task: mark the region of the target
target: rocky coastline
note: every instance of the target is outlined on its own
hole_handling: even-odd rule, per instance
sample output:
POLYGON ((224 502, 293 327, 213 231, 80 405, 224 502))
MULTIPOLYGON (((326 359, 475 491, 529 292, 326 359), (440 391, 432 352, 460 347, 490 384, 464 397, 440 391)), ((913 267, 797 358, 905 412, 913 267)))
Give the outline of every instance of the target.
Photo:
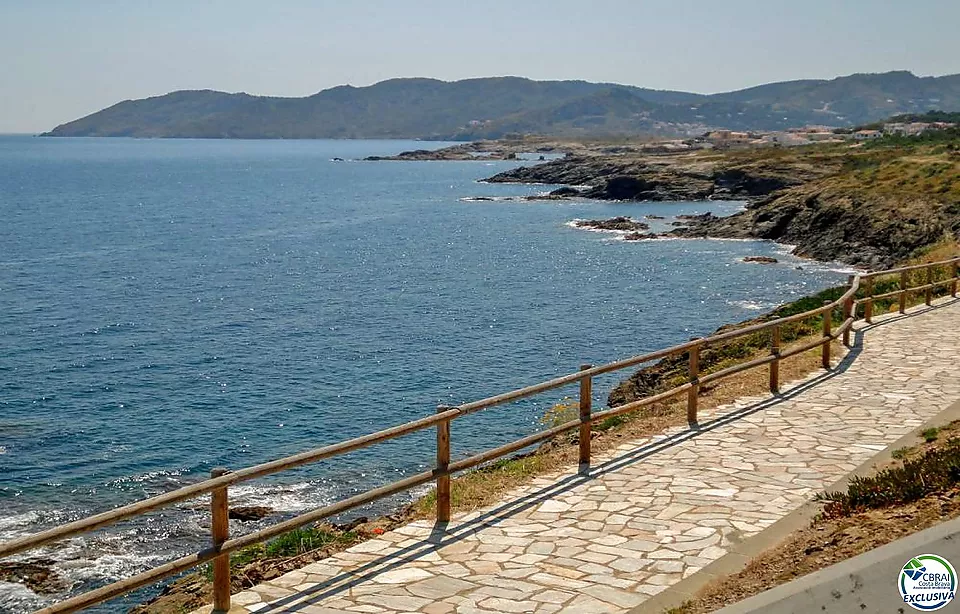
POLYGON ((517 160, 519 156, 523 155, 534 160, 545 160, 547 156, 566 155, 569 151, 585 150, 584 146, 574 143, 562 143, 548 139, 525 138, 512 140, 485 140, 469 142, 433 150, 421 149, 406 151, 390 156, 369 156, 362 159, 366 161, 478 161, 501 160, 517 160))
MULTIPOLYGON (((681 154, 670 156, 569 155, 562 159, 505 171, 484 180, 493 183, 527 183, 577 185, 576 197, 620 201, 738 200, 748 203, 744 211, 722 218, 710 214, 674 222, 678 228, 659 236, 694 238, 763 239, 794 246, 794 255, 876 269, 892 266, 941 241, 960 239, 960 204, 955 197, 960 188, 956 150, 949 150, 943 163, 915 156, 911 150, 889 152, 835 147, 798 151, 773 150, 719 154, 681 154)), ((568 187, 550 193, 562 199, 573 195, 568 187)))

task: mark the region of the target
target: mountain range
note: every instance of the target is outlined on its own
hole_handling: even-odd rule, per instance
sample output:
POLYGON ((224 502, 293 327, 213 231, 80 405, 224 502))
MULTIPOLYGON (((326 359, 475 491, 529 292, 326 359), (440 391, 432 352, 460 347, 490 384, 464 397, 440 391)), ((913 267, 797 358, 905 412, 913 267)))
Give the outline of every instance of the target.
POLYGON ((425 78, 390 79, 367 87, 337 86, 300 99, 203 90, 179 91, 156 97, 124 101, 85 117, 58 126, 44 136, 98 136, 212 138, 411 138, 450 140, 497 138, 516 133, 562 136, 654 135, 687 136, 718 128, 738 130, 775 130, 812 124, 846 127, 859 125, 903 113, 960 110, 960 74, 937 77, 919 77, 906 70, 872 74, 855 74, 828 80, 793 80, 711 95, 582 81, 538 81, 517 77, 490 77, 449 82, 425 78))

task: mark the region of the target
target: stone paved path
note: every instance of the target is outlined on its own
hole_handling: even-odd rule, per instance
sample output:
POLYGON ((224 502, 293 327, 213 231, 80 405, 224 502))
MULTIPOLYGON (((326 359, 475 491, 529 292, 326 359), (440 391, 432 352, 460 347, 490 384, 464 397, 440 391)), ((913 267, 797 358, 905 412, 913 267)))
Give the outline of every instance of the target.
POLYGON ((589 478, 571 472, 542 478, 517 491, 502 504, 455 518, 444 531, 426 522, 416 522, 232 597, 235 612, 371 613, 588 612, 622 611, 638 604, 723 555, 730 544, 756 534, 932 416, 960 398, 960 302, 947 301, 934 309, 913 309, 909 317, 885 316, 862 332, 862 352, 855 348, 834 374, 819 373, 787 389, 783 399, 751 398, 704 413, 699 432, 677 427, 660 436, 626 443, 596 460, 589 478))

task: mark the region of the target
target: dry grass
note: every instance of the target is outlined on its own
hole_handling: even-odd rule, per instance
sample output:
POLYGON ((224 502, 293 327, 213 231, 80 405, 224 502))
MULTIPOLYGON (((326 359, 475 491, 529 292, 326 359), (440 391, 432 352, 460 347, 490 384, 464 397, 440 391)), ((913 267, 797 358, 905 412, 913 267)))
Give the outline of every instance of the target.
POLYGON ((917 264, 941 261, 951 259, 960 255, 960 242, 953 238, 948 238, 923 250, 922 254, 910 260, 907 264, 917 264))

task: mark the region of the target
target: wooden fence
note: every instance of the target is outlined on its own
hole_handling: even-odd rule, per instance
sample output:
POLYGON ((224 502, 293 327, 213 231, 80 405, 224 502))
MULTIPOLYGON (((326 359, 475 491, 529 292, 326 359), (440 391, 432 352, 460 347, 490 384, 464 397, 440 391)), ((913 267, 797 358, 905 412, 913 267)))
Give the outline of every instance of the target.
POLYGON ((769 365, 769 389, 776 394, 779 390, 779 361, 821 346, 823 368, 830 369, 831 341, 840 338, 849 347, 851 328, 861 307, 866 321, 871 322, 876 302, 898 296, 900 313, 906 309, 908 293, 923 292, 929 306, 936 288, 949 285, 951 295, 956 297, 960 268, 960 256, 944 261, 850 276, 848 287, 841 297, 809 311, 697 339, 653 352, 597 366, 582 365, 579 371, 519 389, 454 407, 440 406, 436 414, 360 437, 239 470, 215 469, 208 480, 31 535, 0 544, 0 558, 75 536, 201 495, 211 495, 211 546, 142 573, 61 601, 37 612, 48 614, 77 611, 212 561, 214 592, 214 611, 225 612, 230 609, 230 553, 270 539, 303 526, 435 480, 437 495, 437 516, 440 523, 450 520, 450 476, 578 428, 580 468, 590 467, 592 423, 633 411, 686 393, 688 422, 697 424, 698 397, 701 386, 749 369, 769 365), (339 455, 428 428, 436 428, 436 468, 362 493, 240 537, 229 538, 228 518, 228 488, 233 485, 339 455), (579 417, 468 458, 451 462, 450 422, 478 411, 575 383, 579 383, 579 417), (594 412, 591 403, 592 380, 595 376, 638 366, 659 359, 684 354, 688 355, 688 376, 685 382, 670 390, 606 410, 594 412), (700 373, 701 349, 758 332, 770 333, 769 354, 705 374, 700 373), (781 347, 782 326, 821 316, 822 334, 784 351, 781 347), (873 295, 876 279, 899 275, 897 290, 873 295), (911 274, 925 275, 923 286, 909 286, 911 274), (842 319, 835 328, 832 315, 838 309, 842 319), (945 278, 935 282, 937 270, 945 278))

